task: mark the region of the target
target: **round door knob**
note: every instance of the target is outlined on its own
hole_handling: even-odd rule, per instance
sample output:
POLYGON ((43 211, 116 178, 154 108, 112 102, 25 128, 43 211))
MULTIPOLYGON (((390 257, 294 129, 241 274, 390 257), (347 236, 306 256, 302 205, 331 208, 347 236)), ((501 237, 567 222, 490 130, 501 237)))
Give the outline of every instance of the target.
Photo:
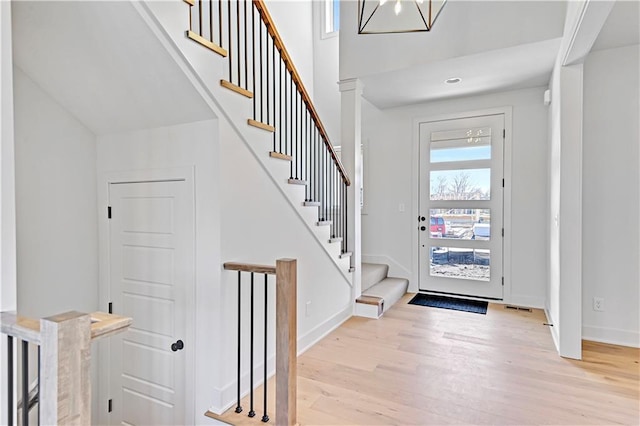
POLYGON ((175 352, 184 348, 184 344, 182 340, 177 340, 176 342, 171 345, 171 350, 175 352))
POLYGON ((425 231, 426 229, 426 227, 425 226, 421 226, 420 229, 421 231, 425 231))
POLYGON ((420 219, 420 221, 424 221, 427 219, 423 216, 421 216, 420 219))

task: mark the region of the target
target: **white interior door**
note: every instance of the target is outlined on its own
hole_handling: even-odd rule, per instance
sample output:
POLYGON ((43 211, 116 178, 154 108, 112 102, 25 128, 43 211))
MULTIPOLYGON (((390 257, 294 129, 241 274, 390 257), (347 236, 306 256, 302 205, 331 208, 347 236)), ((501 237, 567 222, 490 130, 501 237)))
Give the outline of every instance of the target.
POLYGON ((110 183, 109 196, 111 209, 110 230, 110 291, 113 313, 134 318, 129 331, 113 337, 110 346, 110 369, 109 392, 111 400, 110 424, 151 425, 185 424, 185 356, 193 347, 186 334, 186 293, 193 284, 193 205, 185 181, 167 181, 163 182, 110 183))
POLYGON ((503 180, 504 114, 499 114, 422 123, 420 127, 420 196, 418 224, 419 240, 420 290, 443 293, 498 299, 503 299, 503 180))

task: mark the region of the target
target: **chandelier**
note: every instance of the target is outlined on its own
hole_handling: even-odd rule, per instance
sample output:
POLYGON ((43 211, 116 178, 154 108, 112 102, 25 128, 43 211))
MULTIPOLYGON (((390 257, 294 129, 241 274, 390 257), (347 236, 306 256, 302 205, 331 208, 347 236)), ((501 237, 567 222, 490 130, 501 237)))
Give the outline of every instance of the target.
POLYGON ((358 34, 396 33, 430 31, 446 0, 359 0, 358 5, 358 34))

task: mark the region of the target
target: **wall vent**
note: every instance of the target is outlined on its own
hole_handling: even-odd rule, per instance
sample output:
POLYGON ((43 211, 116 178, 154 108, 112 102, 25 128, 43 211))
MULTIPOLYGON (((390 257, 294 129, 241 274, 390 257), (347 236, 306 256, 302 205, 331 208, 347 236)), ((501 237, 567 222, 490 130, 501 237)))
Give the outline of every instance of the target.
POLYGON ((530 308, 523 307, 511 305, 505 305, 505 309, 508 309, 521 311, 532 312, 532 309, 530 308))

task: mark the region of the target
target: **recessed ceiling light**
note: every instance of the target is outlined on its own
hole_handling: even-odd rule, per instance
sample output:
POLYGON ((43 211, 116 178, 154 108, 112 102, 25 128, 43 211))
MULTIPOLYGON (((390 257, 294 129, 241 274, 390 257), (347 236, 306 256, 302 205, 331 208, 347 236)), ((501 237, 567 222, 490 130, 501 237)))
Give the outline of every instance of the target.
POLYGON ((461 78, 456 77, 454 78, 450 78, 446 80, 445 79, 445 83, 449 84, 453 84, 461 82, 461 78))

